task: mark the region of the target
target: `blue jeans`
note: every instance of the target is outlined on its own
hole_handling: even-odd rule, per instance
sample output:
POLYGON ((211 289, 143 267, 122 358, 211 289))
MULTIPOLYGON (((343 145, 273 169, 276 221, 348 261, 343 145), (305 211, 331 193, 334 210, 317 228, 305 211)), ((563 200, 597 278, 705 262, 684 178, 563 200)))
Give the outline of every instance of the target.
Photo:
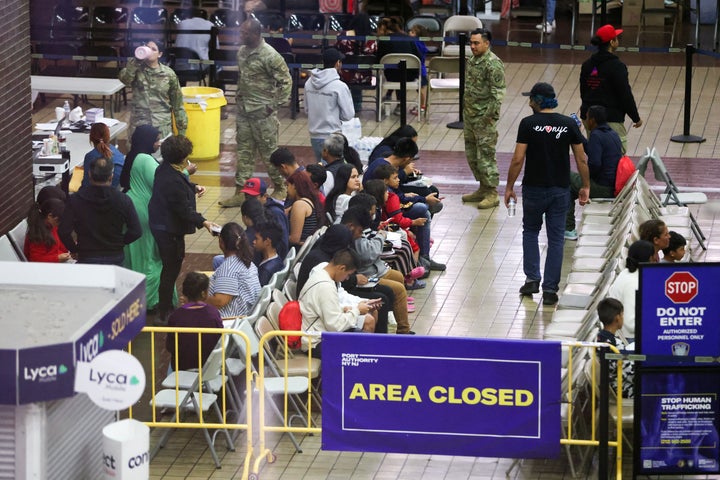
POLYGON ((409 209, 404 212, 404 216, 413 219, 422 218, 426 218, 428 219, 424 226, 420 226, 412 227, 412 230, 416 237, 416 241, 419 247, 420 256, 429 257, 430 245, 431 217, 426 203, 416 202, 409 209))
MULTIPOLYGON (((324 146, 325 138, 310 138, 311 145, 316 158, 317 162, 325 164, 325 163, 322 159, 322 153, 324 146)), ((330 192, 325 192, 328 193, 330 192)))
POLYGON ((548 243, 542 286, 543 292, 558 292, 563 258, 565 221, 570 195, 569 188, 553 187, 542 187, 522 186, 523 222, 523 267, 526 277, 526 281, 540 281, 542 277, 540 273, 540 254, 538 242, 539 234, 543 224, 543 214, 545 218, 548 243))
POLYGON ((547 0, 546 3, 546 22, 548 23, 552 23, 555 19, 556 0, 547 0))

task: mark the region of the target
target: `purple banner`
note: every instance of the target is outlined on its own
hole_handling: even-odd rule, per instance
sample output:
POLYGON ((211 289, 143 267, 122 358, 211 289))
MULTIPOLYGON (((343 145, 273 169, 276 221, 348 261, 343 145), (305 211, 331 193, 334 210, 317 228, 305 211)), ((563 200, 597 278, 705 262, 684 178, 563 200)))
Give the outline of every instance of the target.
POLYGON ((720 451, 718 429, 720 418, 720 373, 715 369, 696 369, 692 371, 675 372, 663 371, 641 372, 640 380, 639 416, 635 451, 636 473, 645 475, 668 474, 704 474, 720 472, 720 451))
POLYGON ((75 343, 75 357, 77 361, 89 362, 100 353, 106 350, 117 349, 124 349, 131 340, 142 330, 146 322, 146 299, 145 280, 144 280, 126 295, 106 314, 75 343))
MULTIPOLYGON (((643 265, 640 269, 639 319, 636 323, 638 354, 674 356, 681 362, 682 357, 709 356, 720 356, 720 324, 717 320, 720 316, 720 264, 698 264, 676 263, 671 264, 643 265)), ((649 361, 645 364, 658 364, 658 361, 649 361)))
POLYGON ((24 404, 70 397, 74 395, 74 372, 73 347, 71 343, 66 343, 20 350, 18 354, 19 358, 18 377, 18 404, 24 404))
POLYGON ((556 342, 495 340, 484 339, 330 333, 322 335, 323 388, 322 449, 523 458, 553 458, 560 454, 560 344, 556 342))
POLYGON ((13 405, 17 404, 17 351, 13 350, 0 350, 0 385, 3 385, 0 389, 0 404, 5 405, 13 405))

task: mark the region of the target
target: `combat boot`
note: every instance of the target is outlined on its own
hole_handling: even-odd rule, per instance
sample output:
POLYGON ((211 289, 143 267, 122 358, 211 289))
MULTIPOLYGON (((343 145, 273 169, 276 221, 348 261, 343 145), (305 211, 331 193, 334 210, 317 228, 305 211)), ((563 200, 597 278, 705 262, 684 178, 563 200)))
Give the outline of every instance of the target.
POLYGON ((490 191, 487 191, 484 198, 478 203, 477 208, 480 209, 487 209, 497 207, 499 204, 499 196, 497 190, 494 189, 490 191))
POLYGON ((228 198, 221 200, 218 202, 221 207, 226 208, 237 207, 241 206, 245 199, 245 195, 242 193, 240 188, 236 188, 236 193, 232 196, 228 198))
POLYGON ((462 195, 461 199, 464 202, 480 202, 485 198, 486 192, 481 186, 475 191, 471 193, 462 195))

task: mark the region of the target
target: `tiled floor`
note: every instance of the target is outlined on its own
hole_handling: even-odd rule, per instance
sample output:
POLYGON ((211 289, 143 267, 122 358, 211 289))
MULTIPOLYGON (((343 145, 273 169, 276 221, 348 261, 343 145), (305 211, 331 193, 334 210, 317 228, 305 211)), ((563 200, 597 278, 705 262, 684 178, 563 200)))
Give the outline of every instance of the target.
MULTIPOLYGON (((433 257, 448 264, 448 271, 430 276, 427 288, 415 292, 417 312, 411 315, 414 330, 422 335, 444 335, 523 339, 541 339, 554 309, 540 305, 539 298, 520 298, 516 292, 522 282, 521 215, 509 219, 503 206, 485 212, 461 203, 459 194, 470 189, 474 183, 464 160, 462 131, 445 128, 447 123, 457 119, 457 108, 434 109, 428 120, 410 119, 420 134, 421 159, 418 165, 436 182, 446 197, 444 210, 433 220, 433 257)), ((655 145, 679 185, 702 189, 717 199, 720 115, 714 114, 720 79, 717 63, 695 68, 693 85, 695 89, 691 132, 707 136, 706 143, 683 145, 669 142, 669 136, 682 132, 683 71, 681 66, 683 54, 624 54, 645 126, 629 133, 629 153, 636 158, 648 147, 655 145)), ((320 450, 320 437, 303 437, 303 454, 295 454, 290 442, 282 438, 276 446, 277 461, 260 471, 263 479, 477 479, 502 479, 513 460, 440 456, 367 453, 343 453, 320 450)), ((580 61, 588 55, 584 52, 555 52, 563 64, 546 62, 526 49, 520 61, 506 62, 507 92, 499 124, 498 161, 503 182, 514 145, 518 120, 531 112, 520 92, 528 90, 536 81, 551 81, 559 93, 561 113, 575 112, 580 104, 577 83, 580 61)), ((221 479, 240 478, 244 449, 226 453, 221 440, 218 448, 224 468, 215 470, 202 437, 198 432, 177 432, 152 463, 152 479, 221 479)), ((222 121, 222 154, 219 161, 201 162, 194 180, 210 187, 198 205, 205 215, 218 223, 240 220, 239 209, 220 209, 217 200, 231 193, 234 167, 234 119, 231 106, 228 119, 222 121)), ((288 110, 282 111, 280 144, 291 146, 304 164, 311 160, 305 115, 291 121, 288 110)), ((510 478, 543 480, 571 478, 564 455, 559 460, 527 461, 511 472, 510 478)), ((188 255, 185 268, 209 269, 209 254, 219 253, 215 239, 202 231, 188 237, 188 255)), ((715 200, 699 209, 699 219, 709 240, 708 252, 696 251, 695 260, 720 260, 720 249, 714 241, 720 202, 715 200)), ((376 124, 373 111, 362 111, 363 133, 368 136, 383 136, 398 126, 396 116, 376 124)), ((34 120, 50 118, 59 98, 38 111, 34 120)), ((498 49, 500 56, 519 57, 517 50, 498 49)), ((625 475, 629 476, 630 453, 626 453, 625 475)), ((566 258, 571 258, 573 243, 566 244, 566 258)))

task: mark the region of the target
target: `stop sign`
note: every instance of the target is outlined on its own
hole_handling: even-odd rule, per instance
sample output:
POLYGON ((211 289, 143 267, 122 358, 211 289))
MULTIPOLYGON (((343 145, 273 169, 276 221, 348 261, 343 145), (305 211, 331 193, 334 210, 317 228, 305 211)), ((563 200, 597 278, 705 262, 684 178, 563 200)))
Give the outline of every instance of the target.
POLYGON ((665 294, 674 304, 683 304, 688 303, 694 299, 698 294, 699 284, 698 280, 689 272, 685 271, 679 271, 670 275, 665 282, 665 294))

